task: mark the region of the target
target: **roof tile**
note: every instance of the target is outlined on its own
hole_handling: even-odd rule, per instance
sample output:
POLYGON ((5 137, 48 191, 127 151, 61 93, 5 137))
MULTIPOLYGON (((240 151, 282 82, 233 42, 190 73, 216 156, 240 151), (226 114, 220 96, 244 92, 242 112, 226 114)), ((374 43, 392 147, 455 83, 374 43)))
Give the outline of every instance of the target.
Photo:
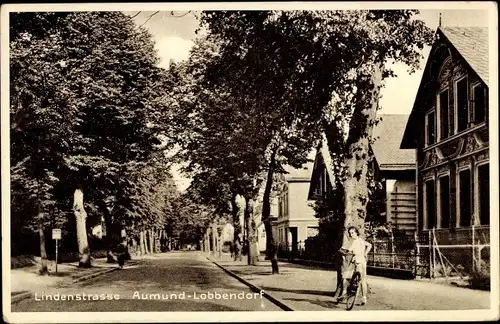
POLYGON ((381 117, 381 120, 374 129, 373 134, 375 141, 372 147, 376 159, 381 169, 388 168, 397 168, 406 167, 411 165, 415 165, 415 151, 412 149, 400 149, 400 143, 403 136, 409 115, 405 114, 382 114, 377 117, 381 117))
POLYGON ((483 80, 485 84, 489 86, 489 68, 488 29, 485 27, 440 27, 440 29, 443 33, 478 75, 483 80))

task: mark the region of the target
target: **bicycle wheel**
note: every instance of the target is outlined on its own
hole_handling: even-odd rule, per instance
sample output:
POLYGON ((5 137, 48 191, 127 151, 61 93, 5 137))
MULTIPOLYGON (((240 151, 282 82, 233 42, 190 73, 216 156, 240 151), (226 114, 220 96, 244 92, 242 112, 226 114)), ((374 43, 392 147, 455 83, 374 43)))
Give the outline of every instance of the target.
POLYGON ((357 297, 359 289, 359 287, 361 276, 359 272, 355 272, 352 277, 349 283, 349 286, 346 298, 346 309, 350 311, 353 307, 357 297))

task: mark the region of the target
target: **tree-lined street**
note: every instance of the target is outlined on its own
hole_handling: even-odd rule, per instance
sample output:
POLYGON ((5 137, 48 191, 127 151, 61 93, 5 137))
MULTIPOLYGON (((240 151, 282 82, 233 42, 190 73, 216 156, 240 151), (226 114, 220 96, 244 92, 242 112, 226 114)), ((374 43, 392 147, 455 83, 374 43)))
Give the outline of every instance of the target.
MULTIPOLYGON (((381 231, 391 242, 382 253, 392 260, 392 268, 415 254, 409 243, 397 261, 391 221, 386 210, 387 187, 372 153, 382 90, 389 78, 397 78, 391 63, 403 64, 411 73, 423 68, 423 50, 434 43, 436 33, 420 18, 418 10, 289 10, 168 12, 171 19, 192 15, 197 27, 188 58, 162 68, 153 33, 145 25, 158 11, 149 14, 144 24, 138 24, 134 14, 116 11, 49 12, 18 12, 10 14, 10 108, 11 268, 37 274, 37 280, 48 282, 44 290, 29 290, 31 297, 12 304, 13 312, 251 311, 282 311, 273 298, 295 310, 343 310, 332 301, 342 293, 342 277, 349 265, 338 251, 354 241, 345 233, 352 226, 361 238, 373 240, 381 231), (287 257, 291 263, 301 243, 308 253, 332 267, 329 271, 282 262, 280 252, 295 244, 287 257), (52 279, 57 276, 51 263, 59 261, 73 277, 94 271, 98 262, 116 270, 82 282, 52 279), (285 178, 291 169, 304 170, 310 162, 326 168, 310 170, 299 181, 309 182, 294 193, 285 178), (316 223, 292 227, 289 216, 290 200, 302 199, 297 223, 313 218, 316 223), (249 289, 253 284, 270 293, 271 299, 249 289), (191 180, 185 190, 180 188, 176 176, 191 180), (312 188, 312 173, 318 175, 318 188, 312 188), (216 263, 235 274, 241 282, 218 267, 216 263), (126 260, 123 270, 116 263, 126 260), (312 206, 311 193, 317 198, 312 206), (318 160, 310 161, 312 152, 318 160)), ((357 310, 441 310, 488 309, 491 293, 419 281, 404 281, 370 276, 369 304, 357 310)), ((408 224, 421 221, 413 210, 406 211, 408 224)), ((424 267, 419 264, 404 265, 406 274, 424 267)), ((366 262, 368 250, 358 251, 360 263, 366 262)), ((437 257, 430 252, 415 263, 437 257)), ((403 206, 417 208, 411 199, 403 206)), ((479 263, 485 274, 490 266, 479 263)), ((418 228, 406 236, 418 236, 418 228)))
POLYGON ((12 306, 12 312, 76 312, 91 311, 95 312, 106 311, 205 311, 278 311, 282 310, 268 300, 253 292, 246 286, 228 275, 197 252, 173 252, 160 255, 156 258, 149 259, 137 266, 131 266, 70 287, 60 288, 49 288, 44 291, 39 291, 36 296, 19 302, 12 306), (118 295, 119 300, 87 300, 61 301, 35 300, 58 295, 62 296, 76 295, 103 294, 118 295))
MULTIPOLYGON (((12 310, 16 312, 26 312, 137 311, 282 311, 281 308, 226 273, 207 259, 207 256, 248 283, 258 287, 291 309, 297 311, 345 311, 345 304, 334 304, 333 299, 336 276, 334 271, 282 262, 281 275, 270 276, 267 270, 267 262, 259 261, 256 266, 247 266, 245 261, 232 261, 229 255, 225 254, 221 257, 195 252, 172 252, 151 257, 139 265, 130 266, 69 287, 58 285, 38 291, 32 297, 13 304, 12 310), (102 294, 109 296, 118 296, 119 300, 86 300, 102 294), (60 300, 72 295, 80 295, 84 300, 60 300), (59 300, 45 300, 48 298, 59 298, 59 300)), ((490 293, 483 291, 473 291, 469 289, 421 281, 402 280, 369 276, 370 294, 370 303, 365 306, 356 306, 354 310, 468 310, 487 309, 490 305, 490 293)))

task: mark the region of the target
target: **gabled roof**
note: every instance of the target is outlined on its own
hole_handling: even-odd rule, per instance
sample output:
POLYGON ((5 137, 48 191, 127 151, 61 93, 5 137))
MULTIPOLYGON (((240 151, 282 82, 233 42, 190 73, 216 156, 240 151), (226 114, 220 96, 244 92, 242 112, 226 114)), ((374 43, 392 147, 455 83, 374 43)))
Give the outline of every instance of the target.
POLYGON ((335 176, 333 173, 332 166, 332 161, 330 153, 328 147, 326 138, 323 138, 320 149, 318 153, 322 156, 329 179, 332 186, 333 188, 334 184, 334 180, 335 176))
POLYGON ((327 140, 324 133, 322 135, 322 139, 315 151, 316 151, 314 163, 310 181, 308 196, 308 200, 314 200, 318 198, 315 192, 316 188, 318 188, 319 182, 321 178, 321 174, 326 170, 331 188, 335 187, 334 179, 335 179, 332 168, 333 167, 332 162, 327 143, 327 140))
POLYGON ((287 165, 282 168, 288 173, 284 174, 285 181, 305 181, 310 182, 316 154, 315 150, 312 150, 307 157, 310 161, 305 163, 299 168, 295 168, 291 166, 287 165))
POLYGON ((322 139, 319 146, 316 149, 315 158, 314 162, 313 169, 314 170, 318 169, 320 163, 324 164, 331 186, 334 187, 334 182, 335 176, 333 173, 331 156, 329 151, 326 138, 324 134, 322 134, 322 139))
MULTIPOLYGON (((371 146, 374 156, 381 171, 390 170, 398 171, 399 170, 414 170, 416 166, 414 150, 408 149, 400 149, 399 144, 404 132, 406 123, 409 115, 405 114, 381 114, 376 117, 381 117, 380 122, 374 127, 373 136, 376 140, 371 146)), ((332 162, 325 135, 323 134, 321 145, 316 149, 316 153, 313 170, 319 169, 320 164, 324 164, 326 169, 331 186, 335 188, 335 176, 332 169, 332 162)), ((313 190, 316 188, 314 182, 319 180, 312 178, 309 193, 309 197, 313 197, 313 190)), ((318 177, 318 173, 312 173, 311 176, 318 177)))
POLYGON ((390 170, 413 169, 415 168, 415 152, 411 149, 400 149, 400 143, 403 136, 409 115, 407 114, 382 114, 377 117, 381 117, 381 121, 376 125, 373 131, 373 136, 376 140, 372 146, 375 158, 379 166, 380 170, 390 170))
MULTIPOLYGON (((460 55, 469 66, 488 87, 489 85, 489 49, 488 28, 484 27, 439 27, 436 32, 437 37, 443 37, 460 55)), ((415 129, 419 117, 420 111, 419 105, 421 96, 424 95, 424 86, 428 77, 431 64, 433 59, 432 54, 435 47, 438 42, 436 42, 433 47, 427 60, 426 64, 412 110, 401 142, 400 147, 404 149, 412 149, 416 148, 416 140, 415 135, 419 130, 415 129)))
POLYGON ((489 85, 489 54, 488 29, 481 27, 440 27, 439 29, 449 41, 457 50, 464 59, 482 80, 487 85, 489 85))

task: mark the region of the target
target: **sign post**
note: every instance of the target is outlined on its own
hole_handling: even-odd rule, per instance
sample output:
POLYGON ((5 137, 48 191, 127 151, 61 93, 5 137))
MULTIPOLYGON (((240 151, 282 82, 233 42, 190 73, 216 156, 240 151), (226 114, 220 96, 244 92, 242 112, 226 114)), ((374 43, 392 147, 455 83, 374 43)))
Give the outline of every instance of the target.
POLYGON ((61 229, 53 229, 52 231, 52 235, 53 241, 54 239, 56 244, 55 247, 56 255, 55 266, 55 270, 57 273, 58 259, 58 240, 62 239, 61 238, 61 229))

